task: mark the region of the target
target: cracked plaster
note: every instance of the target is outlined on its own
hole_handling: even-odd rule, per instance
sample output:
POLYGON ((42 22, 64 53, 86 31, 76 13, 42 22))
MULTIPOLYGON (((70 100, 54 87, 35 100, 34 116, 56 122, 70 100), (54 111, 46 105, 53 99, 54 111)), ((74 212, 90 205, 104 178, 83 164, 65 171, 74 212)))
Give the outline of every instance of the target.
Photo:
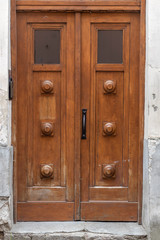
POLYGON ((11 223, 10 208, 10 204, 9 200, 10 202, 9 198, 5 200, 1 199, 0 200, 0 232, 9 230, 11 227, 11 223))

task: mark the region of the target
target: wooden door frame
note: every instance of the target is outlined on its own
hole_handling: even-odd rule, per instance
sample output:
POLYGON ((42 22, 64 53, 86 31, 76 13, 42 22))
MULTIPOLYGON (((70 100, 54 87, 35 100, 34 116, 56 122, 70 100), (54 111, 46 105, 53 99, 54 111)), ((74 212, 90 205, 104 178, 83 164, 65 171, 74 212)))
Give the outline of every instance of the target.
MULTIPOLYGON (((12 78, 14 82, 13 94, 12 109, 12 143, 14 151, 13 164, 13 185, 14 217, 14 221, 17 222, 17 211, 16 207, 17 197, 17 163, 16 165, 17 153, 16 141, 17 135, 17 75, 17 37, 16 12, 23 11, 32 12, 37 10, 44 11, 52 10, 54 12, 58 12, 71 11, 76 13, 75 22, 75 26, 80 26, 80 12, 92 11, 97 12, 103 11, 108 12, 114 12, 118 11, 129 12, 140 12, 140 53, 139 86, 139 150, 138 157, 139 155, 138 178, 138 223, 142 225, 142 199, 143 177, 143 151, 144 129, 144 108, 145 86, 145 68, 146 24, 146 0, 133 0, 127 1, 121 0, 96 1, 94 3, 88 0, 84 0, 83 2, 75 1, 69 1, 64 0, 63 2, 59 3, 53 0, 47 2, 47 6, 45 1, 37 2, 39 1, 29 1, 23 0, 16 2, 16 0, 11 0, 11 62, 12 78)), ((76 121, 75 127, 76 131, 80 133, 80 64, 80 29, 76 35, 75 41, 77 50, 75 54, 75 105, 76 121)), ((80 186, 79 180, 80 178, 80 173, 76 171, 75 178, 76 185, 75 192, 75 216, 76 220, 79 220, 80 186)), ((77 159, 76 164, 80 165, 80 134, 77 134, 77 136, 75 139, 75 159, 77 159)))

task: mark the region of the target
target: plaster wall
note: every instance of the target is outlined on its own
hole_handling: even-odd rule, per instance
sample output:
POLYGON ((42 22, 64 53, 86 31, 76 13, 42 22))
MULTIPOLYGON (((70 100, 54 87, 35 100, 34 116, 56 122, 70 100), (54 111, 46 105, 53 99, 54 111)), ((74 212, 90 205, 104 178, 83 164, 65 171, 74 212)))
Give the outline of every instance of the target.
POLYGON ((8 71, 10 67, 9 41, 10 17, 9 0, 0 0, 0 232, 10 228, 11 224, 12 214, 12 170, 13 172, 12 164, 13 160, 12 153, 12 147, 10 146, 11 138, 11 104, 8 99, 8 71))
POLYGON ((146 0, 147 5, 146 12, 146 80, 145 87, 146 85, 145 94, 145 128, 144 151, 144 177, 143 200, 143 223, 148 230, 150 239, 155 240, 160 239, 160 189, 159 185, 160 181, 160 43, 160 33, 159 29, 160 23, 160 0, 146 0))

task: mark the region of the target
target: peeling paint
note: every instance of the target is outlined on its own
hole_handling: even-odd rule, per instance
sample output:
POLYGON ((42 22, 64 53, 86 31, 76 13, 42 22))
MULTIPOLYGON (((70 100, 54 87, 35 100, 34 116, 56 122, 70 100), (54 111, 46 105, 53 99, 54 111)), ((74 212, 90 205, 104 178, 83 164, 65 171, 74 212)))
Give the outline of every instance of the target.
POLYGON ((154 105, 152 105, 152 106, 155 112, 156 111, 158 110, 158 106, 154 105))
POLYGON ((156 98, 156 94, 153 93, 152 95, 154 100, 156 98))

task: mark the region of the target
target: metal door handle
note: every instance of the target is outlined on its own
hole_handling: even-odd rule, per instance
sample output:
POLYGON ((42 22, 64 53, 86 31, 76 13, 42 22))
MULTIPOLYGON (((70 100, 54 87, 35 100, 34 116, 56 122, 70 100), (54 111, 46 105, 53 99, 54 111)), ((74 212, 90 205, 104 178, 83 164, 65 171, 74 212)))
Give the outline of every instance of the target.
POLYGON ((82 109, 82 137, 80 138, 85 139, 86 139, 86 119, 87 109, 82 109))

